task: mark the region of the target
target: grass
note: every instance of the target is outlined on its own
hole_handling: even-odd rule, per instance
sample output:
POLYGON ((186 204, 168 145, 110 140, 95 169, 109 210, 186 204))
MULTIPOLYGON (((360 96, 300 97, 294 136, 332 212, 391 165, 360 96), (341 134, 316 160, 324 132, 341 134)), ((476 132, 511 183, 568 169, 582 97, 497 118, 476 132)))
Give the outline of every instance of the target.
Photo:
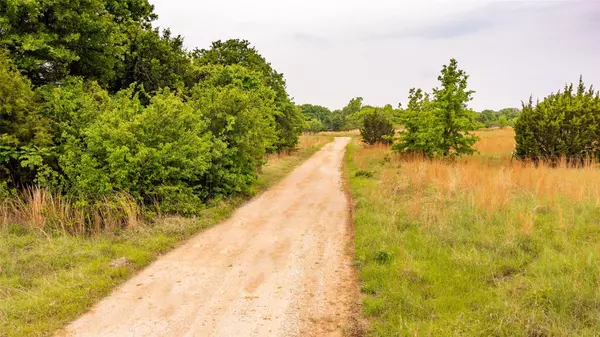
POLYGON ((481 140, 477 145, 480 154, 453 162, 429 161, 418 158, 399 158, 387 147, 363 147, 355 138, 347 153, 347 173, 354 202, 356 262, 360 270, 361 288, 364 295, 364 314, 370 322, 369 334, 375 336, 600 336, 600 171, 592 165, 579 169, 528 166, 510 159, 514 145, 513 130, 480 131, 481 140))
MULTIPOLYGON (((234 210, 251 196, 246 196, 223 201, 206 209, 199 217, 188 219, 171 217, 158 220, 153 224, 141 224, 118 234, 89 237, 69 235, 48 235, 32 226, 10 225, 0 228, 0 336, 48 336, 89 309, 92 305, 108 294, 115 287, 184 240, 204 229, 220 222, 230 216, 234 210), (125 256, 131 263, 128 267, 112 268, 108 266, 111 261, 125 256)), ((259 193, 278 182, 319 149, 332 139, 327 136, 304 136, 300 138, 299 150, 291 154, 270 157, 254 187, 254 193, 259 193)))

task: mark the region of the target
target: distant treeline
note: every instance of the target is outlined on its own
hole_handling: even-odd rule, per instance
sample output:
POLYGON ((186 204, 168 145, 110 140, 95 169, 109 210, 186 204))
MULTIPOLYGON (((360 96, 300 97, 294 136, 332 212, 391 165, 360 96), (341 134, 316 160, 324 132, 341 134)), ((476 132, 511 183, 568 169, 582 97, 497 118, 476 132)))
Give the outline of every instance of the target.
POLYGON ((449 64, 443 66, 439 78, 439 86, 427 92, 419 88, 409 90, 409 101, 406 109, 399 105, 396 110, 390 105, 375 107, 364 105, 361 97, 352 99, 347 106, 340 110, 331 111, 325 107, 306 104, 300 107, 308 121, 304 131, 312 132, 360 129, 364 142, 368 144, 383 143, 391 144, 400 153, 421 155, 429 158, 442 157, 453 157, 476 153, 473 147, 478 138, 472 131, 485 128, 513 126, 516 134, 515 157, 524 161, 557 163, 564 159, 570 164, 577 166, 590 161, 600 161, 600 92, 586 86, 581 77, 578 85, 568 84, 562 90, 534 103, 532 98, 522 104, 522 109, 507 108, 497 111, 487 110, 478 113, 467 107, 475 92, 468 87, 468 76, 465 71, 458 68, 457 60, 451 59, 449 64))
MULTIPOLYGON (((363 97, 352 98, 345 108, 332 111, 325 107, 317 105, 306 104, 299 106, 307 120, 304 130, 305 132, 340 131, 345 131, 359 128, 359 113, 364 109, 370 109, 377 108, 369 105, 363 105, 363 97)), ((480 112, 470 110, 479 128, 488 128, 514 126, 514 124, 521 113, 521 109, 515 108, 506 108, 496 111, 487 109, 480 112)), ((394 108, 389 104, 377 109, 383 109, 390 113, 393 122, 398 126, 403 114, 407 114, 407 109, 403 109, 400 104, 398 108, 394 108)))

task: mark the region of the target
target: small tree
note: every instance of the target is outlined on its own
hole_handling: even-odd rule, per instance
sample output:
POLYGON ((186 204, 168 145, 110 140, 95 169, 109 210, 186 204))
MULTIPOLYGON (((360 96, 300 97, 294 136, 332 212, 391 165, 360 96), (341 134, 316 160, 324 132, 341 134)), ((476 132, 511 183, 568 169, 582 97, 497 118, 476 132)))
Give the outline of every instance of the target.
POLYGON ((323 131, 325 131, 325 127, 322 122, 318 119, 314 118, 316 119, 310 119, 306 121, 306 123, 304 131, 306 132, 313 133, 317 133, 323 131))
POLYGON ((516 140, 516 157, 523 160, 531 160, 536 162, 540 160, 555 162, 565 156, 570 163, 577 164, 588 158, 600 159, 600 92, 594 92, 593 87, 587 89, 581 78, 578 86, 575 90, 573 84, 566 86, 562 93, 552 94, 534 106, 531 97, 528 103, 523 103, 523 112, 515 124, 516 140))
POLYGON ((361 122, 360 131, 364 143, 371 145, 378 143, 388 144, 392 142, 395 132, 392 121, 392 116, 383 109, 379 108, 370 108, 372 107, 363 109, 360 113, 360 118, 361 122))
POLYGON ((472 99, 473 91, 467 89, 467 83, 468 75, 462 70, 458 69, 458 64, 455 59, 451 59, 450 64, 444 66, 438 79, 441 83, 441 87, 433 89, 433 100, 420 89, 411 89, 409 107, 401 119, 406 129, 401 133, 400 141, 395 147, 398 151, 420 153, 432 158, 436 156, 445 157, 453 157, 476 152, 472 147, 479 138, 470 132, 476 130, 477 125, 474 114, 466 105, 472 99))
POLYGON ((471 111, 467 109, 467 103, 472 100, 473 91, 467 89, 467 85, 468 75, 462 70, 458 69, 458 64, 455 59, 451 59, 449 65, 444 65, 441 74, 438 79, 441 83, 442 87, 433 89, 433 93, 438 109, 436 109, 436 117, 442 132, 442 141, 440 145, 439 151, 442 156, 451 156, 467 154, 471 154, 476 151, 471 147, 477 142, 477 136, 468 132, 476 130, 476 124, 471 111))
POLYGON ((505 115, 501 115, 498 120, 499 126, 502 130, 503 129, 509 125, 509 122, 506 116, 505 115))

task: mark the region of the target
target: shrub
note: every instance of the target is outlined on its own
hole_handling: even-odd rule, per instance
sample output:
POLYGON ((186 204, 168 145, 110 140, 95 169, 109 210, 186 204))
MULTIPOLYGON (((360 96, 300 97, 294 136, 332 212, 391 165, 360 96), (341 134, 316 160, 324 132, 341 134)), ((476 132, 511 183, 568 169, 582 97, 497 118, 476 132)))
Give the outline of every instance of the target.
POLYGON ((516 140, 516 157, 523 160, 558 162, 563 156, 571 163, 576 164, 589 157, 595 159, 600 159, 600 92, 594 92, 592 87, 586 88, 581 78, 578 87, 574 88, 573 84, 566 86, 563 92, 552 94, 534 106, 531 98, 523 107, 523 112, 515 124, 516 140))
POLYGON ((261 167, 266 152, 274 148, 277 137, 274 113, 276 106, 274 101, 275 93, 265 85, 256 73, 240 66, 206 66, 201 69, 203 80, 191 91, 190 104, 198 111, 202 111, 208 130, 215 138, 215 146, 208 171, 201 183, 205 191, 204 197, 227 195, 237 192, 245 192, 255 180, 257 176, 257 169, 261 167))
POLYGON ((190 213, 199 204, 201 196, 205 194, 202 183, 210 165, 214 141, 201 114, 170 91, 166 90, 160 91, 152 99, 145 109, 131 89, 119 93, 104 106, 95 120, 81 131, 82 138, 69 137, 60 158, 61 167, 70 182, 70 194, 79 196, 89 200, 108 196, 116 192, 125 192, 146 203, 160 201, 164 211, 190 213))
MULTIPOLYGON (((304 119, 300 108, 296 107, 287 94, 285 80, 282 74, 274 70, 271 66, 248 41, 234 39, 223 42, 219 41, 214 42, 209 50, 202 49, 194 51, 194 63, 198 66, 241 66, 253 72, 253 76, 258 77, 264 86, 274 92, 274 107, 270 112, 275 121, 275 138, 269 151, 286 151, 293 150, 296 146, 304 124, 304 119)), ((203 78, 203 71, 200 71, 200 78, 203 78)))
POLYGON ((378 108, 365 108, 360 113, 360 132, 364 143, 371 145, 378 143, 383 143, 387 144, 392 142, 395 134, 391 116, 382 109, 378 108))

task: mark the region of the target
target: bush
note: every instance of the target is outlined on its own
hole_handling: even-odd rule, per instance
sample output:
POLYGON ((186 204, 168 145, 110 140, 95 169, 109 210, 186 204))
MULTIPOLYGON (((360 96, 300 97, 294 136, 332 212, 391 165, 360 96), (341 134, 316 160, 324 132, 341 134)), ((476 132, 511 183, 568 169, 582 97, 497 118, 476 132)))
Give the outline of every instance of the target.
MULTIPOLYGON (((304 118, 300 108, 296 107, 289 97, 286 91, 286 84, 282 74, 274 70, 271 65, 258 52, 255 48, 251 47, 249 41, 233 39, 224 42, 220 41, 213 42, 210 49, 194 50, 194 64, 200 67, 205 66, 241 66, 253 72, 253 76, 258 77, 264 86, 272 90, 274 94, 274 108, 270 111, 275 121, 275 137, 269 152, 293 150, 296 146, 304 124, 304 118)), ((203 77, 201 70, 199 78, 203 77)))
POLYGON ((527 104, 523 104, 523 112, 515 124, 516 140, 516 157, 523 160, 556 162, 564 157, 572 164, 578 164, 587 158, 600 159, 600 92, 594 92, 592 87, 586 88, 581 78, 576 90, 572 84, 565 87, 564 91, 552 94, 534 106, 531 98, 527 104))
POLYGON ((388 144, 392 142, 395 132, 392 122, 392 117, 382 109, 378 108, 365 108, 360 113, 360 132, 364 143, 371 145, 378 143, 388 144))
POLYGON ((275 94, 270 88, 266 87, 256 73, 235 64, 234 66, 206 66, 201 69, 203 80, 191 92, 190 103, 198 111, 202 111, 208 130, 215 138, 215 145, 210 167, 201 184, 206 192, 203 197, 223 195, 229 195, 236 192, 246 192, 257 176, 257 169, 262 166, 266 152, 273 149, 277 138, 276 123, 273 116, 276 107, 274 102, 275 94))
POLYGON ((174 212, 191 213, 200 202, 200 198, 203 194, 201 183, 209 168, 213 149, 213 136, 207 132, 207 126, 201 114, 168 90, 162 91, 152 98, 149 106, 144 108, 132 90, 126 90, 118 94, 108 102, 93 123, 82 129, 82 138, 70 137, 65 145, 64 150, 60 157, 61 167, 70 182, 70 194, 89 200, 93 200, 110 195, 116 192, 125 192, 147 204, 158 201, 166 212, 174 212))

